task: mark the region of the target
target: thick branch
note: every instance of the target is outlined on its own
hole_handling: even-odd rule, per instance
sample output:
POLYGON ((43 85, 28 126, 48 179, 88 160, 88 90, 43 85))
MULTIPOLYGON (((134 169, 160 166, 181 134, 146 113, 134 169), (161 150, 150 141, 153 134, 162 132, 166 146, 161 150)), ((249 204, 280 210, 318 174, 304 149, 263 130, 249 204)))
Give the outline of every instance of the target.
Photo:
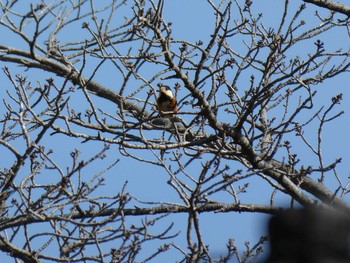
POLYGON ((25 51, 18 49, 2 45, 0 45, 0 52, 3 53, 0 57, 1 61, 11 62, 20 65, 31 68, 38 68, 55 74, 62 77, 68 78, 73 84, 78 85, 85 88, 97 96, 104 98, 115 103, 120 107, 126 110, 132 112, 136 116, 141 118, 142 117, 146 118, 150 116, 149 112, 145 111, 143 107, 124 98, 111 90, 96 82, 85 78, 80 75, 72 66, 66 65, 61 64, 49 59, 49 58, 36 55, 34 59, 30 52, 25 51))
POLYGON ((37 259, 35 254, 28 251, 15 246, 10 242, 9 242, 0 235, 0 250, 6 252, 19 259, 23 260, 23 262, 33 263, 37 263, 42 262, 38 259, 37 259))
MULTIPOLYGON (((0 222, 0 230, 23 225, 54 220, 60 220, 64 221, 68 219, 70 220, 100 217, 106 217, 110 216, 115 215, 116 211, 121 210, 118 208, 114 209, 108 209, 101 211, 90 212, 86 212, 83 214, 77 213, 72 215, 50 216, 43 218, 33 217, 35 216, 30 217, 29 215, 20 216, 15 218, 8 219, 4 218, 0 222)), ((221 213, 226 212, 257 212, 269 214, 274 214, 281 210, 281 208, 272 206, 259 205, 245 204, 234 204, 212 203, 205 203, 205 204, 197 206, 196 211, 200 213, 213 212, 217 212, 221 213)), ((170 206, 162 206, 146 208, 122 209, 122 213, 118 212, 124 216, 139 216, 163 214, 174 213, 190 213, 191 208, 185 206, 174 205, 170 206)))
POLYGON ((304 2, 305 2, 317 5, 317 6, 321 7, 344 14, 345 15, 350 16, 350 7, 340 3, 326 0, 304 0, 304 2))

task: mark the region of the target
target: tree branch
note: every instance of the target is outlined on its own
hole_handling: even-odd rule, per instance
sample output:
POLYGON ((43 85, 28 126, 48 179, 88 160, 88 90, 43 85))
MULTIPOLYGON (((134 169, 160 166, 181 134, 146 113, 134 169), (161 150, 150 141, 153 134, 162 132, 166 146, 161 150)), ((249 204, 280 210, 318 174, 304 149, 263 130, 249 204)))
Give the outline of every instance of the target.
MULTIPOLYGON (((56 216, 45 216, 45 218, 40 218, 33 216, 26 215, 10 218, 3 217, 0 221, 0 231, 7 228, 41 222, 48 222, 52 220, 67 221, 82 219, 86 219, 100 217, 105 217, 118 215, 129 216, 135 216, 156 215, 176 213, 189 213, 192 208, 178 205, 164 205, 150 208, 139 208, 139 207, 132 209, 128 208, 122 209, 107 209, 100 211, 91 212, 87 211, 83 214, 79 213, 56 216)), ((269 214, 274 214, 283 209, 282 208, 273 206, 249 204, 234 204, 212 203, 197 204, 196 211, 199 213, 205 213, 212 212, 216 213, 231 212, 257 212, 269 214)))
POLYGON ((302 0, 305 2, 309 3, 328 9, 332 11, 335 11, 345 15, 350 16, 350 7, 345 5, 338 2, 334 2, 327 0, 302 0))

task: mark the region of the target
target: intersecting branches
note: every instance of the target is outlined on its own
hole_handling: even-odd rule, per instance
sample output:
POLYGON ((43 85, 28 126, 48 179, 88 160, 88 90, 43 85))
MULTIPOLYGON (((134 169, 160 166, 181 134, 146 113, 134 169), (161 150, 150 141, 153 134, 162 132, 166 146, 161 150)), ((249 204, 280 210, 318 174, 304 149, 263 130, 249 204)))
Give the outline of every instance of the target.
POLYGON ((0 122, 2 127, 0 143, 3 154, 6 154, 7 166, 1 168, 0 172, 2 193, 1 198, 1 214, 0 231, 7 234, 1 236, 0 249, 9 253, 14 256, 27 262, 37 262, 49 260, 58 261, 73 258, 80 260, 102 261, 107 257, 122 261, 132 261, 139 253, 143 243, 158 239, 174 238, 174 234, 169 234, 171 226, 157 234, 152 234, 151 227, 165 216, 161 215, 142 222, 139 226, 135 224, 130 228, 125 221, 124 211, 131 198, 125 191, 125 186, 110 195, 101 195, 96 193, 104 186, 105 179, 104 174, 109 171, 118 163, 120 159, 110 160, 107 166, 99 170, 92 167, 100 167, 110 149, 110 145, 104 144, 101 150, 86 159, 82 153, 67 142, 64 146, 67 150, 71 147, 71 152, 67 154, 70 160, 66 162, 56 157, 58 153, 64 151, 56 142, 57 134, 54 127, 60 121, 59 117, 69 108, 68 103, 74 90, 64 82, 61 87, 56 86, 52 79, 48 79, 46 84, 35 87, 24 78, 19 75, 13 76, 7 67, 3 71, 13 86, 12 91, 7 93, 8 97, 4 102, 6 112, 0 122), (100 247, 114 240, 121 240, 109 253, 103 252, 100 247), (33 230, 34 224, 46 223, 45 230, 35 233, 33 230), (17 239, 23 230, 25 238, 21 238, 21 242, 16 244, 12 240, 17 239), (57 253, 49 253, 53 248, 57 253), (51 142, 45 141, 51 137, 51 142))
MULTIPOLYGON (((171 225, 157 235, 151 235, 147 230, 165 214, 183 213, 187 215, 187 251, 172 243, 188 261, 213 260, 202 233, 200 213, 208 212, 222 213, 231 211, 273 213, 280 209, 274 206, 278 193, 289 196, 292 200, 306 206, 336 206, 350 213, 350 206, 342 200, 348 193, 349 184, 338 174, 337 167, 341 160, 336 156, 332 162, 325 160, 323 147, 325 126, 343 115, 343 111, 338 109, 342 96, 332 94, 327 102, 320 102, 316 87, 350 70, 349 50, 339 49, 331 50, 324 43, 324 35, 334 29, 348 27, 349 19, 339 19, 332 11, 326 18, 317 13, 318 20, 312 26, 307 20, 308 7, 304 4, 296 7, 286 0, 277 25, 266 27, 263 14, 256 14, 253 1, 207 1, 208 6, 214 11, 213 25, 208 36, 195 42, 175 38, 172 31, 174 25, 167 21, 167 1, 111 1, 107 4, 87 1, 61 1, 28 6, 27 11, 21 11, 16 2, 1 2, 1 26, 22 42, 13 46, 4 40, 0 41, 0 61, 51 73, 43 85, 36 87, 21 75, 14 77, 8 68, 3 69, 11 86, 4 101, 5 116, 1 121, 0 145, 9 155, 9 165, 1 169, 1 183, 2 230, 14 229, 9 239, 2 236, 0 246, 6 252, 17 232, 16 227, 41 222, 50 222, 49 231, 32 235, 24 226, 26 239, 14 249, 16 256, 30 262, 41 259, 76 258, 99 261, 107 258, 117 261, 134 261, 140 251, 140 245, 145 241, 172 238, 171 225), (109 160, 107 152, 116 147, 120 155, 162 169, 167 177, 169 190, 176 194, 178 202, 147 202, 130 193, 123 186, 110 196, 95 196, 97 190, 104 187, 102 175, 113 169, 118 160, 109 160), (161 118, 156 109, 155 96, 159 83, 172 85, 179 104, 179 115, 171 119, 161 118), (78 144, 101 145, 102 150, 83 160, 79 151, 73 147, 69 156, 70 165, 59 163, 54 156, 63 140, 78 144), (245 193, 254 192, 255 180, 270 186, 269 206, 245 202, 245 193), (140 227, 127 227, 125 215, 160 215, 149 221, 145 219, 140 227), (89 181, 85 172, 106 157, 110 163, 106 168, 96 172, 89 181), (117 239, 121 243, 108 253, 103 252, 100 245, 117 239), (334 193, 324 185, 326 177, 335 178, 339 185, 334 193), (59 255, 55 258, 44 253, 50 245, 59 248, 59 255), (46 238, 45 245, 34 249, 31 240, 46 238), (41 174, 53 174, 48 182, 39 181, 41 174), (94 247, 94 255, 87 254, 83 248, 94 247), (126 207, 133 202, 145 207, 126 207), (308 136, 313 129, 316 140, 308 136), (304 149, 313 158, 305 158, 304 149), (80 33, 66 36, 68 31, 80 33), (11 195, 16 196, 9 206, 11 195)), ((232 240, 228 245, 227 260, 235 256, 242 263, 259 253, 263 239, 255 246, 247 246, 246 257, 240 257, 232 240)), ((170 247, 165 243, 158 251, 145 259, 150 260, 170 247)))

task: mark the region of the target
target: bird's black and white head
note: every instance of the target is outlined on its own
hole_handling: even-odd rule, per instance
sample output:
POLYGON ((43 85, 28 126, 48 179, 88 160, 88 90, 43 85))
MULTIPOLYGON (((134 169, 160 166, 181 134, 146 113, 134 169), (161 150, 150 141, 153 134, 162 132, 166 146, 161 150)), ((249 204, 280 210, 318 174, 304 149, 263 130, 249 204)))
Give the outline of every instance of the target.
POLYGON ((169 86, 165 85, 161 85, 159 90, 160 92, 161 97, 163 95, 164 95, 170 99, 172 99, 174 96, 169 86))

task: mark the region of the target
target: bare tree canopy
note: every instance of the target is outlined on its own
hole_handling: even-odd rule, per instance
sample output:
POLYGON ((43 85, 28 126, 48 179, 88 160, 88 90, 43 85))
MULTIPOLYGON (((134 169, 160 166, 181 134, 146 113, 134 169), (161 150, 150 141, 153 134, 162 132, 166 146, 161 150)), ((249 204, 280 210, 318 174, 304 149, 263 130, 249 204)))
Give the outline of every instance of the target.
POLYGON ((40 1, 0 0, 0 59, 2 63, 0 119, 0 200, 1 204, 0 235, 0 250, 16 262, 162 262, 170 256, 174 262, 252 262, 263 254, 264 236, 242 246, 237 245, 230 228, 241 229, 235 222, 224 225, 231 237, 219 255, 215 255, 206 232, 221 226, 215 219, 221 215, 239 216, 246 213, 253 217, 265 214, 273 214, 285 208, 298 206, 338 209, 350 215, 348 167, 339 172, 342 158, 329 152, 329 142, 342 148, 342 137, 330 135, 328 128, 341 124, 344 114, 342 87, 330 88, 340 77, 346 78, 349 71, 349 23, 350 5, 328 1, 275 1, 271 8, 262 7, 261 1, 241 0, 230 1, 208 0, 197 4, 212 16, 190 14, 211 27, 197 28, 198 32, 182 32, 180 8, 173 10, 174 0, 114 0, 104 1, 80 0, 40 1), (156 102, 161 86, 169 86, 177 100, 178 112, 169 114, 160 113, 156 102), (201 220, 209 213, 211 222, 201 220), (268 12, 274 12, 273 18, 269 18, 268 12), (341 36, 338 42, 331 38, 341 36))

